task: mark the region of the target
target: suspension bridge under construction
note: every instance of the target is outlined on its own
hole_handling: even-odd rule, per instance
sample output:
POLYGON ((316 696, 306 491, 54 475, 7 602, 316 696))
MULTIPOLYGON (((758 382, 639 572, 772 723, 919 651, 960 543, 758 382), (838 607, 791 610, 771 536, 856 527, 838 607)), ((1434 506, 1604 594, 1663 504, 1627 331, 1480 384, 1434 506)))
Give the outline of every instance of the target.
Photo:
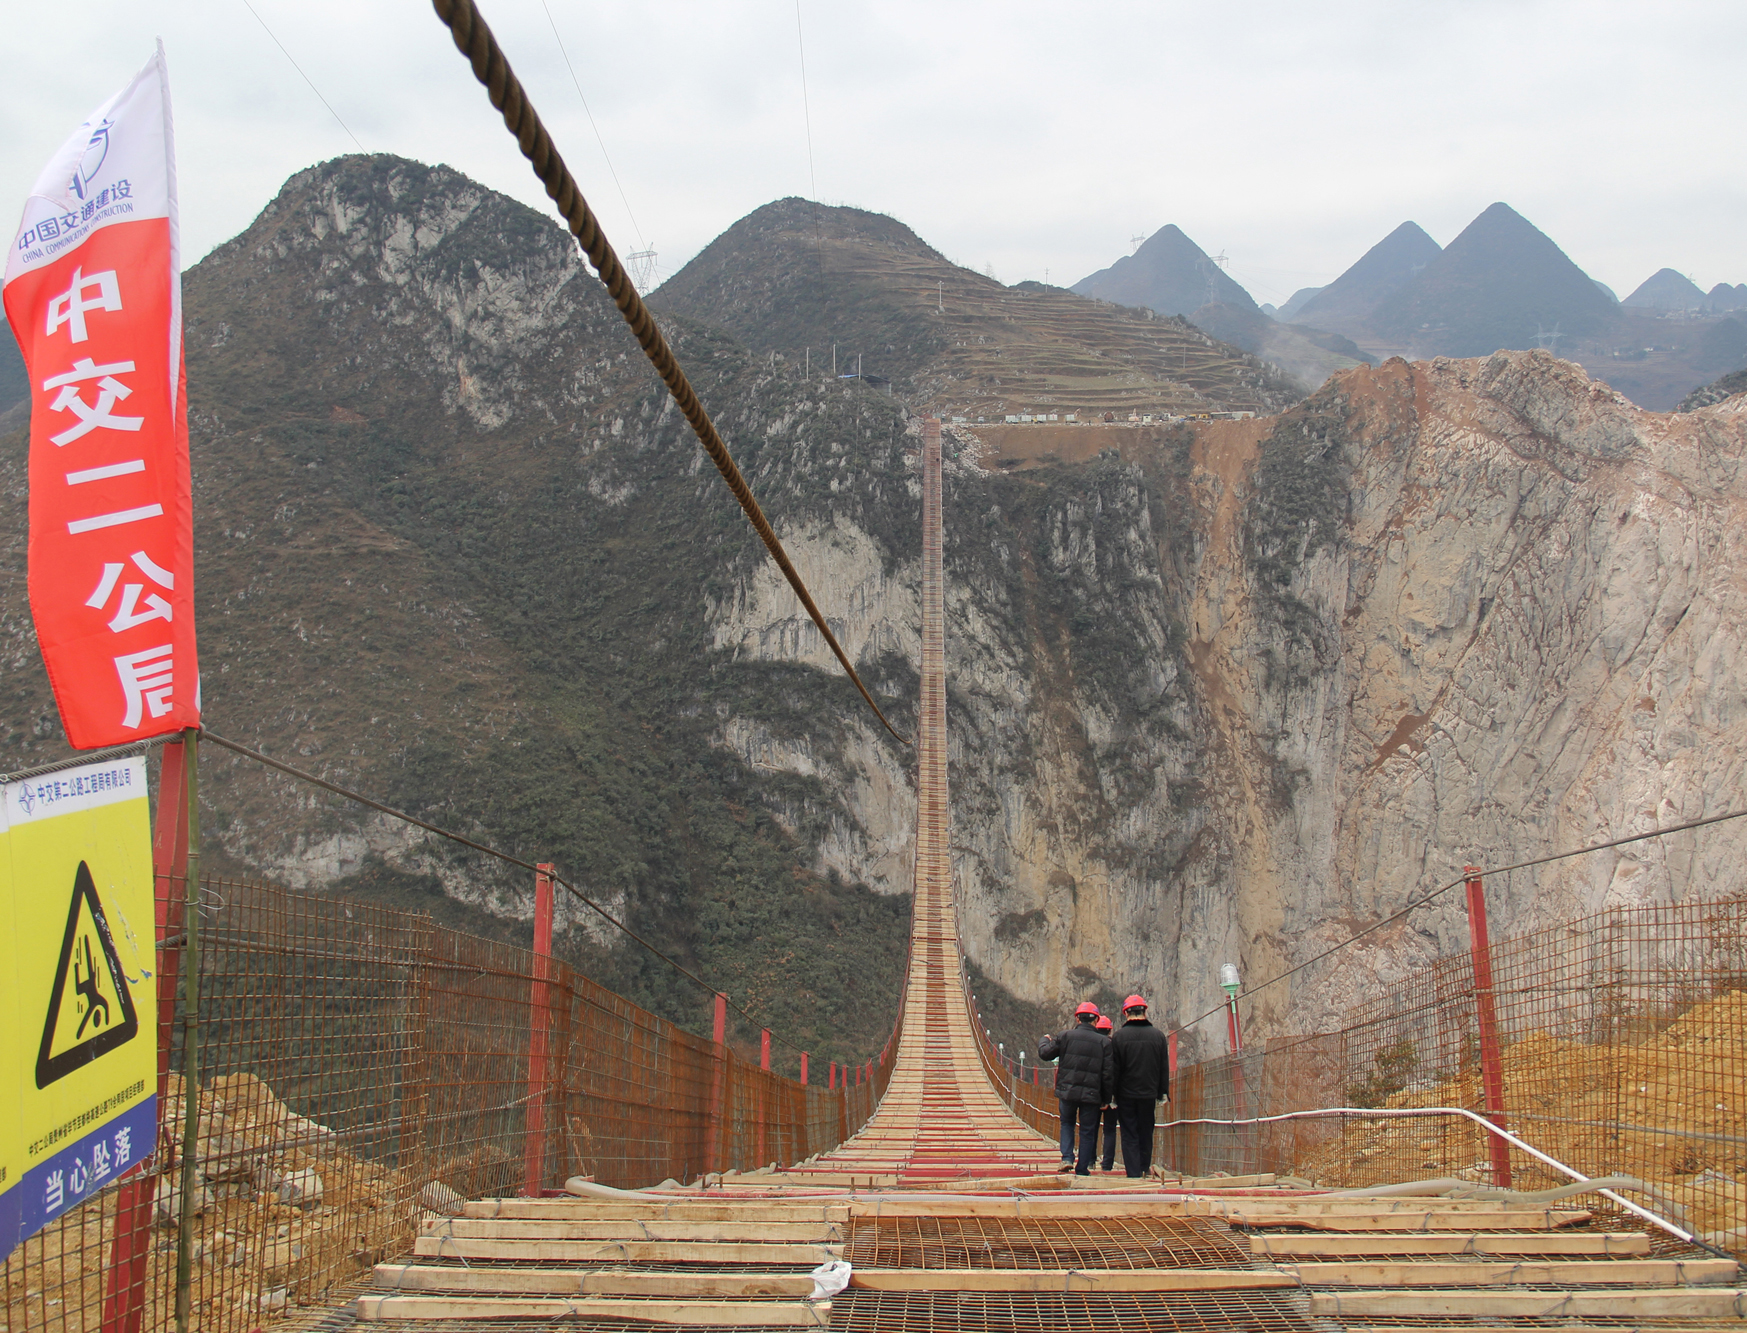
MULTIPOLYGON (((1747 1317, 1747 1130, 1747 897, 1614 912, 1538 937, 1488 944, 1480 874, 1468 878, 1475 948, 1411 978, 1343 1028, 1212 1059, 1177 1073, 1148 1176, 1059 1174, 1053 1090, 992 1043, 969 994, 951 864, 940 422, 922 426, 922 618, 913 909, 907 969, 889 1042, 864 1062, 786 1077, 773 1069, 768 1028, 756 1062, 729 1040, 725 994, 707 1040, 611 992, 552 955, 553 895, 567 886, 550 866, 501 857, 534 874, 537 908, 532 950, 470 937, 411 912, 199 874, 194 736, 164 745, 155 841, 159 1133, 151 1155, 21 1242, 0 1268, 1 1333, 243 1333, 389 1322, 423 1333, 488 1319, 506 1327, 1036 1331, 1076 1328, 1264 1333, 1738 1329, 1747 1317)), ((887 723, 807 591, 470 0, 434 5, 804 608, 874 713, 887 723)), ((486 848, 210 734, 207 740, 484 853, 486 848)))
POLYGON ((1687 1328, 1738 1321, 1747 1299, 1736 1262, 1672 1238, 1617 1208, 1520 1198, 1452 1199, 1435 1190, 1362 1196, 1281 1184, 1274 1174, 1206 1179, 1054 1176, 1057 1144, 1018 1116, 1009 1101, 1018 1087, 991 1057, 963 980, 948 847, 940 423, 924 425, 922 655, 914 911, 908 971, 883 1096, 859 1133, 795 1166, 710 1176, 694 1186, 625 1192, 574 1179, 563 1198, 484 1198, 423 1218, 412 1258, 377 1265, 374 1291, 356 1300, 357 1316, 373 1321, 564 1320, 847 1329, 1252 1329, 1612 1326, 1619 1320, 1687 1328))

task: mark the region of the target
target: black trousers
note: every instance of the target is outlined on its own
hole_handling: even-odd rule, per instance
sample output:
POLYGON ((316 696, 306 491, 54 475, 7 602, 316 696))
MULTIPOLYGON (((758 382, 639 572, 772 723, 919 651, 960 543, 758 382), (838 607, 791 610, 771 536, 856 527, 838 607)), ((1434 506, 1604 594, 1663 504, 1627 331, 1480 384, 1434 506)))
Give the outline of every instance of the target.
POLYGON ((1078 1139, 1078 1152, 1075 1161, 1075 1174, 1089 1176, 1092 1163, 1096 1155, 1100 1120, 1100 1108, 1097 1103, 1076 1103, 1060 1102, 1065 1125, 1070 1114, 1077 1125, 1078 1139))
POLYGON ((1113 1171, 1116 1149, 1119 1123, 1117 1110, 1112 1106, 1102 1110, 1101 1168, 1106 1172, 1113 1171))
POLYGON ((1117 1098, 1117 1109, 1126 1175, 1132 1179, 1150 1174, 1157 1102, 1150 1098, 1117 1098))

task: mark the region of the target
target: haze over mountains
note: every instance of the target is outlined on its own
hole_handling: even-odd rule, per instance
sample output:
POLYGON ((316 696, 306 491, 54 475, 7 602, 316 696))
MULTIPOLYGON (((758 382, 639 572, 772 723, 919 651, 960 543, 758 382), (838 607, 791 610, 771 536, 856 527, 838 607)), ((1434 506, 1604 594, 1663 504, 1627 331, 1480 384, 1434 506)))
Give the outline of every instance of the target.
MULTIPOLYGON (((1747 290, 1720 283, 1708 295, 1672 269, 1663 269, 1621 302, 1581 270, 1553 241, 1504 203, 1494 203, 1443 248, 1413 222, 1404 222, 1326 287, 1302 289, 1274 315, 1292 338, 1318 340, 1318 330, 1348 338, 1366 358, 1486 355, 1494 350, 1544 347, 1576 360, 1644 406, 1666 411, 1691 390, 1747 364, 1747 324, 1730 314, 1747 308, 1747 290)), ((1218 310, 1259 311, 1248 295, 1175 226, 1164 228, 1135 253, 1075 284, 1074 290, 1119 302, 1186 314, 1203 327, 1220 330, 1218 310), (1205 303, 1199 312, 1186 308, 1198 297, 1205 303)), ((1266 346, 1265 338, 1224 329, 1219 335, 1252 349, 1266 346)))

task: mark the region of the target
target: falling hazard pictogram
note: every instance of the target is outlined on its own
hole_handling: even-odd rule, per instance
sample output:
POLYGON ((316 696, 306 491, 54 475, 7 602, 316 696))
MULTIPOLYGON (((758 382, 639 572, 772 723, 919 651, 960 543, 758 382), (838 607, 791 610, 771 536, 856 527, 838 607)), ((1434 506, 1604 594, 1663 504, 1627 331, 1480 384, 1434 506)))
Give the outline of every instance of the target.
POLYGON ((132 1039, 138 1032, 137 1015, 106 917, 86 862, 79 862, 65 932, 51 992, 35 1072, 36 1086, 41 1089, 132 1039))

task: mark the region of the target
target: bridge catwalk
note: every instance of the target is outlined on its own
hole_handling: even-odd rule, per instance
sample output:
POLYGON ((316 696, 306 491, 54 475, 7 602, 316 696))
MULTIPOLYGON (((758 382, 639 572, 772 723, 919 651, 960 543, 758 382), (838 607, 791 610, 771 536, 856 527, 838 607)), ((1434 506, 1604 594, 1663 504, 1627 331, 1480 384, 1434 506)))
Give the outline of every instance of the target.
POLYGON ((1056 1146, 1014 1116, 987 1077, 975 1038, 974 1017, 963 985, 950 853, 945 680, 941 429, 937 418, 924 422, 922 461, 923 483, 921 691, 918 731, 918 808, 910 960, 904 988, 895 1062, 886 1093, 873 1117, 859 1133, 806 1168, 820 1173, 921 1178, 1022 1176, 1052 1171, 1060 1157, 1056 1146))

